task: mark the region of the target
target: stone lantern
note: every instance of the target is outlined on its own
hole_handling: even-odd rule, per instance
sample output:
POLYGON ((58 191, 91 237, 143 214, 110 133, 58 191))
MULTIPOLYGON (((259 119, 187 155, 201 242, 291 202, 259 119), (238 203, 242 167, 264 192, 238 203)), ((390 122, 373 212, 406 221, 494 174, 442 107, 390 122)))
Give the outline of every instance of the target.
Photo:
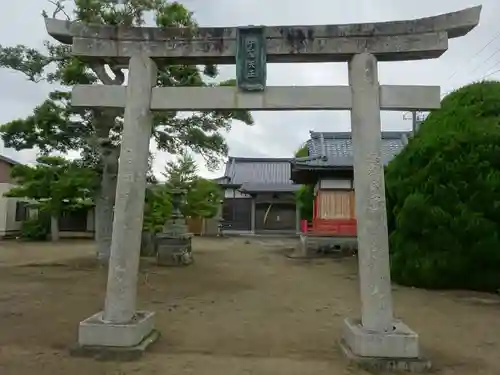
POLYGON ((161 233, 156 234, 156 255, 158 265, 169 266, 181 266, 193 263, 192 248, 192 234, 188 232, 186 221, 182 213, 181 208, 185 201, 186 191, 181 189, 173 189, 171 193, 172 201, 172 211, 170 219, 166 222, 161 233))

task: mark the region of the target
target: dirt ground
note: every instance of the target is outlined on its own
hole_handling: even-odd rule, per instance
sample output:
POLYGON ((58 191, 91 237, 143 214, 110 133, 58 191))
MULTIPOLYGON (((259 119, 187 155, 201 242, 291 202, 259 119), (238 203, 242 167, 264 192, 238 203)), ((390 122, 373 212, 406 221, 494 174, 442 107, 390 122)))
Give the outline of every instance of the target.
MULTIPOLYGON (((195 264, 185 268, 159 268, 146 262, 142 264, 139 280, 139 308, 157 311, 157 325, 163 336, 140 361, 127 363, 100 362, 90 359, 78 359, 69 356, 67 349, 77 338, 77 323, 102 308, 106 275, 106 269, 99 269, 93 261, 94 249, 92 242, 62 242, 58 244, 21 244, 14 242, 0 242, 0 375, 127 375, 131 374, 158 375, 202 374, 317 375, 367 374, 358 368, 347 363, 336 344, 344 317, 359 315, 359 302, 355 259, 302 261, 289 259, 283 255, 283 249, 291 244, 276 240, 251 240, 249 244, 240 239, 209 240, 197 238, 194 245, 195 264)), ((500 300, 497 296, 467 292, 432 292, 394 286, 396 314, 420 334, 423 348, 434 363, 437 373, 445 375, 499 375, 500 368, 500 300)))

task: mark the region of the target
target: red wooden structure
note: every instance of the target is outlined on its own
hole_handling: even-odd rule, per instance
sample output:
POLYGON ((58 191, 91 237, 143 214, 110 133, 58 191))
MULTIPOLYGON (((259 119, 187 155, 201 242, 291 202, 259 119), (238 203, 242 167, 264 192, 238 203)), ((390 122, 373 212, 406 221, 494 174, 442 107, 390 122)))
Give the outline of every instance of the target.
MULTIPOLYGON (((291 160, 291 179, 294 183, 303 185, 314 186, 314 198, 313 217, 311 222, 302 222, 302 232, 309 235, 338 236, 357 236, 357 230, 355 208, 354 175, 353 164, 352 141, 351 133, 337 132, 316 132, 310 131, 310 137, 305 146, 300 152, 301 155, 291 160)), ((381 154, 385 163, 390 161, 397 153, 406 146, 408 134, 400 132, 382 132, 381 154)))
POLYGON ((302 233, 310 235, 327 236, 350 237, 355 237, 357 233, 356 219, 313 219, 313 221, 309 223, 306 219, 301 221, 301 229, 302 233))
POLYGON ((355 237, 357 233, 357 228, 354 210, 354 191, 350 189, 325 189, 327 190, 318 189, 314 199, 313 214, 313 218, 311 222, 304 220, 301 221, 301 232, 308 235, 346 237, 355 237))

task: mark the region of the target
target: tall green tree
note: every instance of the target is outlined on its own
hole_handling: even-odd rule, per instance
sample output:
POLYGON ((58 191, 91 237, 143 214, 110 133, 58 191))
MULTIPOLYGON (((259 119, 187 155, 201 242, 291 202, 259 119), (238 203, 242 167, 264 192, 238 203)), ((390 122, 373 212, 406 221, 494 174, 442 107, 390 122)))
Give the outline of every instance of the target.
POLYGON ((37 159, 38 164, 34 166, 22 165, 17 165, 13 167, 11 174, 17 185, 4 195, 11 197, 24 198, 36 202, 40 212, 50 215, 51 221, 51 239, 56 242, 59 238, 59 229, 58 224, 61 214, 91 201, 98 186, 98 177, 94 170, 80 167, 75 163, 60 157, 42 156, 37 159))
POLYGON ((219 186, 212 181, 200 177, 198 173, 198 167, 193 157, 188 153, 184 153, 176 158, 176 160, 167 162, 163 175, 166 179, 166 185, 168 189, 183 189, 186 193, 185 203, 182 208, 182 211, 185 216, 192 217, 210 218, 216 215, 220 203, 221 195, 221 190, 219 186))
POLYGON ((299 147, 294 154, 294 155, 296 158, 303 157, 308 157, 309 155, 308 149, 307 142, 306 142, 299 147))
POLYGON ((191 188, 198 177, 198 168, 195 159, 188 152, 184 152, 174 160, 168 161, 165 167, 165 171, 161 174, 166 178, 167 183, 171 188, 187 190, 191 188))
POLYGON ((212 218, 216 216, 220 205, 220 201, 222 198, 222 191, 219 185, 212 181, 204 178, 199 177, 195 181, 192 187, 188 192, 186 198, 186 206, 185 211, 187 216, 199 218, 212 218))
POLYGON ((172 210, 172 205, 170 191, 169 187, 164 184, 158 184, 150 187, 146 191, 146 196, 144 212, 143 230, 152 233, 156 233, 161 232, 166 221, 170 218, 172 210))
MULTIPOLYGON (((98 167, 101 173, 101 183, 96 198, 96 233, 99 257, 105 260, 109 254, 119 154, 120 138, 123 121, 123 113, 113 110, 74 110, 70 105, 70 92, 55 90, 49 96, 47 100, 33 110, 33 114, 23 119, 14 120, 0 127, 0 133, 6 146, 21 149, 37 148, 42 152, 79 150, 84 161, 98 167)), ((0 66, 22 72, 33 82, 45 81, 62 86, 72 86, 78 84, 109 84, 120 85, 124 83, 126 73, 120 67, 101 63, 87 63, 71 55, 71 46, 46 40, 44 52, 21 45, 12 47, 0 46, 0 66)), ((215 168, 229 150, 221 132, 229 129, 234 118, 248 124, 254 123, 248 111, 218 111, 196 112, 187 117, 178 115, 175 110, 155 115, 153 137, 156 141, 158 149, 175 155, 187 147, 204 157, 209 168, 215 168)), ((74 11, 70 14, 65 9, 66 1, 57 1, 53 18, 63 14, 70 20, 96 24, 139 26, 145 25, 145 14, 152 13, 157 27, 183 27, 196 28, 197 24, 192 13, 179 3, 162 0, 126 0, 119 4, 106 0, 74 0, 74 11)), ((157 86, 207 86, 206 77, 215 78, 218 73, 216 65, 208 65, 201 69, 196 66, 172 65, 159 67, 157 86)), ((220 85, 234 85, 233 79, 220 85)), ((44 10, 43 17, 49 16, 44 10)))
MULTIPOLYGON (((300 208, 300 213, 301 219, 307 220, 311 221, 313 216, 314 196, 314 186, 310 185, 302 185, 295 194, 296 201, 300 208)), ((307 144, 308 143, 304 143, 295 153, 296 158, 309 156, 307 144)))

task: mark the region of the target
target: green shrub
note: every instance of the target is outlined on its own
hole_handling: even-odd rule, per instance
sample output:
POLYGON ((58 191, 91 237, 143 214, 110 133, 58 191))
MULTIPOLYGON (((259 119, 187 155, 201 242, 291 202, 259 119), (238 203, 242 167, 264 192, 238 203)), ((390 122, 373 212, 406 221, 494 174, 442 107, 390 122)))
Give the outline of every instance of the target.
POLYGON ((44 215, 40 215, 39 217, 27 220, 22 223, 20 238, 24 240, 33 241, 46 241, 50 231, 50 220, 44 215))
POLYGON ((442 102, 442 108, 431 113, 422 125, 421 129, 408 145, 388 166, 386 172, 386 183, 391 255, 391 270, 394 281, 406 285, 428 288, 458 288, 488 291, 497 291, 500 286, 500 82, 482 82, 466 86, 447 96, 442 102))
MULTIPOLYGON (((299 189, 295 194, 295 199, 300 208, 300 219, 305 220, 311 221, 313 216, 314 204, 314 185, 302 185, 299 189)), ((302 144, 300 148, 296 151, 294 156, 297 158, 309 156, 308 148, 307 143, 302 144)))
POLYGON ((295 192, 295 197, 296 201, 300 208, 300 219, 305 220, 311 221, 313 216, 314 196, 314 185, 303 185, 295 192))
POLYGON ((166 221, 170 217, 172 209, 170 194, 168 188, 163 185, 158 185, 151 188, 147 189, 146 194, 144 214, 143 225, 143 231, 151 233, 157 233, 161 232, 166 221))

